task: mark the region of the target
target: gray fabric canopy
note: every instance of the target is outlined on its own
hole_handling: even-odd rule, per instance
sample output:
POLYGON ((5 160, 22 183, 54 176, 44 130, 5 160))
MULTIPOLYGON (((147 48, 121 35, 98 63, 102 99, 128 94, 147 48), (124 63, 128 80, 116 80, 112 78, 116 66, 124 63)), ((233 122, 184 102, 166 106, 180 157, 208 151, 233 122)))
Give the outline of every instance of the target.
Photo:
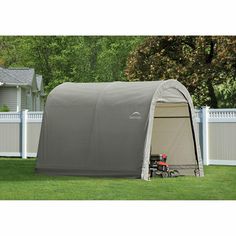
POLYGON ((158 153, 161 140, 167 140, 162 146, 166 146, 165 151, 176 168, 191 170, 190 175, 194 173, 192 170, 199 169, 202 176, 203 170, 195 124, 192 100, 186 88, 176 80, 167 81, 139 82, 82 83, 65 83, 56 87, 48 96, 45 107, 38 151, 38 157, 36 167, 36 171, 51 174, 95 176, 113 176, 132 177, 148 179, 149 161, 152 150, 158 153), (164 121, 178 123, 178 129, 183 130, 182 135, 191 143, 185 144, 187 152, 181 143, 179 137, 175 137, 179 132, 175 131, 170 138, 162 128, 163 139, 158 136, 159 128, 155 124, 160 118, 160 124, 164 121), (162 117, 157 117, 158 109, 163 113, 170 112, 162 117), (182 115, 183 106, 187 106, 187 114, 182 115), (172 106, 162 108, 164 103, 172 106), (168 140, 173 140, 167 145, 168 140), (175 110, 180 112, 173 112, 175 110))

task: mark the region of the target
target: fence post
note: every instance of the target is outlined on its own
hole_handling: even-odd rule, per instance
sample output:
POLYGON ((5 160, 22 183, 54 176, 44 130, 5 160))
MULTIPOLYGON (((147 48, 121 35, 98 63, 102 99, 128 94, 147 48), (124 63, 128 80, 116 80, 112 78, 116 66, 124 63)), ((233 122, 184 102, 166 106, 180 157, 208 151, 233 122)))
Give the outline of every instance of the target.
POLYGON ((22 113, 22 134, 21 141, 22 153, 22 157, 23 159, 27 159, 27 126, 28 114, 28 110, 23 110, 22 113))
POLYGON ((209 120, 209 108, 208 106, 204 106, 203 108, 202 106, 202 129, 203 145, 203 161, 204 165, 209 165, 209 128, 208 124, 209 120))

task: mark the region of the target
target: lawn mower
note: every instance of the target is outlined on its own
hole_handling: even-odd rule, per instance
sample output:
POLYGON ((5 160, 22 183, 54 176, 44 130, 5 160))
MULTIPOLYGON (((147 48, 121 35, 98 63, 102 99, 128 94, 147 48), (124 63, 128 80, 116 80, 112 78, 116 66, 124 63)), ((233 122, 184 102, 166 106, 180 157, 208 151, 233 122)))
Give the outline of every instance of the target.
POLYGON ((149 170, 150 177, 159 176, 163 177, 161 178, 173 177, 177 177, 180 175, 178 171, 179 170, 170 170, 169 165, 166 163, 167 159, 167 155, 165 154, 158 154, 156 155, 151 155, 150 159, 149 170))

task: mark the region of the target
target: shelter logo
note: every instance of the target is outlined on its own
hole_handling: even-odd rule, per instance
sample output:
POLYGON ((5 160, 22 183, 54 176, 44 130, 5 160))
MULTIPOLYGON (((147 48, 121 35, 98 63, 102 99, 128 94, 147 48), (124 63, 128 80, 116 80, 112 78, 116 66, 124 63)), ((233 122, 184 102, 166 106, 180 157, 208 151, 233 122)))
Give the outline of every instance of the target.
POLYGON ((137 120, 142 119, 141 114, 138 112, 133 112, 129 117, 129 119, 139 119, 137 120))

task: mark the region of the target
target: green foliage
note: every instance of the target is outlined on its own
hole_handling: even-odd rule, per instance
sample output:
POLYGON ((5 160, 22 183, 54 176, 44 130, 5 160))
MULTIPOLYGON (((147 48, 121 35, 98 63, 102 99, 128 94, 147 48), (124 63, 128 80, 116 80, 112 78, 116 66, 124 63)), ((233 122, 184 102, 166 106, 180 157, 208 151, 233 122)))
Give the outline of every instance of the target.
POLYGON ((218 99, 219 103, 218 101, 219 108, 229 108, 236 107, 236 80, 232 78, 228 79, 223 83, 217 86, 216 85, 215 91, 216 89, 216 95, 218 99))
POLYGON ((122 80, 124 81, 177 79, 187 87, 193 99, 195 106, 199 107, 204 105, 208 105, 212 107, 236 107, 235 102, 236 55, 236 37, 214 36, 158 36, 152 37, 130 36, 0 36, 0 66, 11 67, 32 67, 36 69, 36 72, 43 75, 46 93, 48 93, 56 86, 64 82, 101 82, 122 80))
POLYGON ((0 63, 7 67, 27 66, 35 68, 36 72, 43 75, 46 91, 49 92, 56 86, 61 83, 69 81, 73 82, 91 82, 125 80, 124 71, 128 55, 139 43, 143 42, 144 37, 134 37, 118 36, 114 37, 108 36, 88 36, 84 37, 80 36, 37 36, 33 37, 29 36, 25 37, 14 37, 0 37, 0 63))
MULTIPOLYGON (((226 82, 229 77, 236 78, 236 37, 230 37, 216 36, 212 37, 208 36, 158 36, 156 37, 149 37, 138 47, 131 53, 126 70, 126 75, 130 81, 139 80, 155 80, 176 79, 183 83, 187 87, 193 98, 195 106, 209 105, 214 108, 218 107, 218 99, 222 97, 216 95, 215 87, 226 82)), ((230 96, 228 99, 230 103, 230 96)), ((219 101, 219 106, 221 102, 219 101)))
POLYGON ((0 106, 0 112, 9 112, 10 111, 7 105, 4 104, 1 108, 0 106))
POLYGON ((122 36, 124 37, 104 37, 100 42, 100 53, 98 54, 97 61, 96 80, 99 81, 109 81, 126 80, 126 78, 124 74, 124 70, 126 66, 127 59, 131 51, 144 40, 144 37, 126 37, 122 36))
POLYGON ((236 166, 208 166, 204 167, 205 177, 198 178, 196 177, 184 177, 161 179, 163 178, 155 178, 150 181, 146 181, 139 179, 115 178, 103 178, 71 176, 54 176, 40 175, 35 173, 35 159, 23 160, 19 158, 0 158, 0 199, 8 200, 12 199, 17 200, 34 200, 38 199, 43 200, 120 200, 211 200, 236 200, 236 166))

